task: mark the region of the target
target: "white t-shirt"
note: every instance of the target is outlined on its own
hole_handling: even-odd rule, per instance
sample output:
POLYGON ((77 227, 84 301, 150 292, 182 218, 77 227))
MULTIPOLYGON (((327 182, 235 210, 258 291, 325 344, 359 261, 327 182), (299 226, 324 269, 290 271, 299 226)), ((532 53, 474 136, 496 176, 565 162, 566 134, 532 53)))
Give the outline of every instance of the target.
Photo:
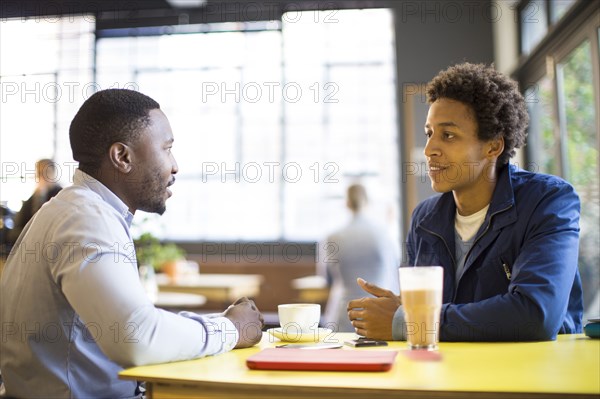
POLYGON ((458 209, 456 212, 455 222, 455 226, 456 230, 460 237, 462 241, 470 241, 477 232, 482 224, 489 208, 489 203, 487 206, 478 211, 473 214, 467 216, 463 216, 459 214, 458 209))

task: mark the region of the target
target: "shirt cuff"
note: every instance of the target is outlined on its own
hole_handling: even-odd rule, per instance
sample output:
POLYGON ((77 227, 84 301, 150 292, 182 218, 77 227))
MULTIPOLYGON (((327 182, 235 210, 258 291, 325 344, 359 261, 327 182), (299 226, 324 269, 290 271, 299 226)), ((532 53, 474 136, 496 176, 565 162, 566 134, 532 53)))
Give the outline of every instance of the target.
POLYGON ((402 341, 406 340, 406 326, 403 308, 403 306, 399 306, 394 315, 392 323, 392 334, 393 340, 402 341))
POLYGON ((215 355, 227 352, 235 348, 239 339, 239 332, 231 320, 218 314, 204 315, 200 315, 192 312, 184 311, 178 315, 197 321, 205 327, 206 331, 206 339, 204 353, 206 355, 215 355))

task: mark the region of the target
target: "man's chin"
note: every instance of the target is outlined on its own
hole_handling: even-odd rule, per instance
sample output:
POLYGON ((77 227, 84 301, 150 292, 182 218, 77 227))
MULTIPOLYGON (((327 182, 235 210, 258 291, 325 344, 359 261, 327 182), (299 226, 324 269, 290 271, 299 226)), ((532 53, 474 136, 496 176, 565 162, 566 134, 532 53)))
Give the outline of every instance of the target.
POLYGON ((432 190, 438 193, 446 193, 452 191, 452 187, 448 186, 449 185, 444 185, 432 183, 431 186, 432 190))
POLYGON ((165 214, 166 208, 166 204, 162 203, 164 204, 155 204, 151 205, 141 206, 138 209, 145 212, 151 213, 155 213, 161 215, 165 214))

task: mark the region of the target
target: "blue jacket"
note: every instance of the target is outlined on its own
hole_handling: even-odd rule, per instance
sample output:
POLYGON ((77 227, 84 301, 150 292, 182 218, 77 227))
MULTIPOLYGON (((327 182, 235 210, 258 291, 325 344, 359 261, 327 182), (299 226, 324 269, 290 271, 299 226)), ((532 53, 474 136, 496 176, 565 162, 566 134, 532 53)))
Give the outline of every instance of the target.
POLYGON ((510 165, 501 169, 489 209, 465 262, 464 270, 455 290, 455 202, 451 192, 435 196, 420 203, 414 211, 407 243, 408 265, 441 265, 444 269, 444 288, 440 332, 442 341, 507 341, 554 340, 558 333, 578 333, 582 331, 583 302, 581 281, 578 269, 579 225, 580 201, 572 186, 558 177, 529 172, 510 165))

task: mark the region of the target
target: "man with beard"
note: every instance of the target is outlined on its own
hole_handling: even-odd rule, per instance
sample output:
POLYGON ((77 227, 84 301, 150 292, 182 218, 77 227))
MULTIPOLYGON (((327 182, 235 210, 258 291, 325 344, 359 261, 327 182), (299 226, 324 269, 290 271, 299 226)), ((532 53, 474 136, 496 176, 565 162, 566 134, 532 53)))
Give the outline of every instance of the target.
POLYGON ((162 214, 178 169, 172 150, 174 139, 169 122, 156 101, 140 93, 129 90, 112 89, 94 93, 82 106, 71 123, 69 135, 74 159, 80 163, 75 172, 73 185, 63 190, 38 212, 34 221, 25 228, 9 257, 2 277, 0 289, 0 320, 2 331, 0 367, 8 395, 19 397, 96 397, 129 398, 141 395, 137 383, 118 380, 117 373, 124 367, 182 360, 223 353, 232 349, 252 346, 261 340, 263 320, 253 302, 243 297, 218 316, 202 316, 189 312, 176 314, 155 308, 146 295, 138 278, 133 241, 129 230, 134 213, 138 210, 162 214))

